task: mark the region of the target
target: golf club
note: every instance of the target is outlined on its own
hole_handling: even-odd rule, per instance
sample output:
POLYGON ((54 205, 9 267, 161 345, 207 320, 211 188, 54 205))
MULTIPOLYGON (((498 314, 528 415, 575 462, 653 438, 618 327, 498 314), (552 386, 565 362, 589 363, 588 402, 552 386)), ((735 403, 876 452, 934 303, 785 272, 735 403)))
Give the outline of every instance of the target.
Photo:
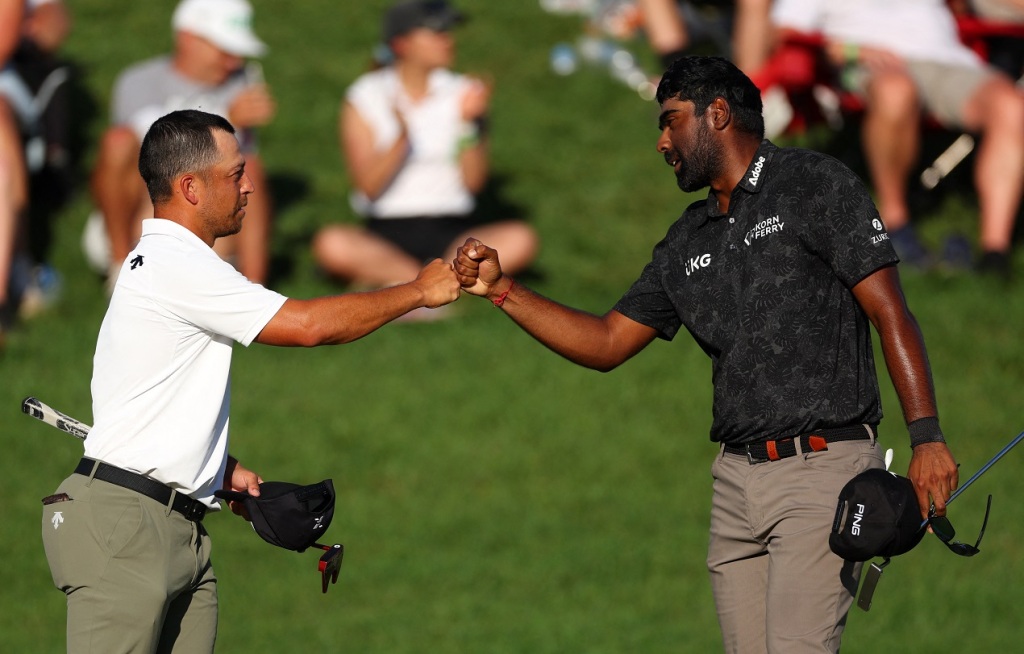
MULTIPOLYGON (((86 439, 90 431, 90 426, 55 409, 34 397, 30 396, 21 401, 22 412, 62 431, 82 440, 86 439)), ((344 551, 343 545, 339 544, 327 545, 316 543, 312 546, 325 551, 318 561, 318 570, 321 574, 322 580, 322 592, 326 594, 330 584, 336 583, 339 575, 344 551)))
POLYGON ((76 419, 70 417, 56 410, 34 397, 30 396, 24 399, 21 404, 22 412, 29 415, 73 436, 82 440, 86 438, 90 430, 90 426, 76 419))

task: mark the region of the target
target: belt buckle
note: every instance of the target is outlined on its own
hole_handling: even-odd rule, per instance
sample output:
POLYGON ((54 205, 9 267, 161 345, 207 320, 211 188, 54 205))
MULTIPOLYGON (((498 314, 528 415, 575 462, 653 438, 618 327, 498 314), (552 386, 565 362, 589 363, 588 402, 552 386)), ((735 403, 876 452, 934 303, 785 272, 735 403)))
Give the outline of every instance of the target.
POLYGON ((201 502, 192 500, 188 507, 183 513, 187 520, 198 522, 202 520, 205 515, 206 508, 201 502))
POLYGON ((767 462, 771 460, 767 456, 763 457, 756 457, 751 451, 751 444, 746 444, 744 447, 747 457, 749 465, 754 465, 767 462))

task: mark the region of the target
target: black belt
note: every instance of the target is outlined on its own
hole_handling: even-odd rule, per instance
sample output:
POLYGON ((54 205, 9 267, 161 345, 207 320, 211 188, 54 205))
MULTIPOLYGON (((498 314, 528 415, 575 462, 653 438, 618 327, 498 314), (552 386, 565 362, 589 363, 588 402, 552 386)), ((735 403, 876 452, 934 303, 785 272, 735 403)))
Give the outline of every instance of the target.
POLYGON ((82 458, 74 472, 81 475, 88 476, 135 491, 165 505, 169 505, 173 493, 172 509, 182 514, 186 519, 197 522, 202 520, 208 507, 204 504, 170 488, 162 483, 139 474, 88 458, 82 458), (92 473, 95 465, 95 474, 92 473))
POLYGON ((867 425, 851 425, 853 426, 823 429, 797 436, 774 440, 763 441, 740 445, 724 445, 724 450, 728 453, 747 456, 750 465, 777 460, 794 456, 799 452, 826 451, 829 443, 845 441, 868 440, 873 437, 874 429, 867 425), (798 440, 800 444, 800 450, 795 446, 798 440))

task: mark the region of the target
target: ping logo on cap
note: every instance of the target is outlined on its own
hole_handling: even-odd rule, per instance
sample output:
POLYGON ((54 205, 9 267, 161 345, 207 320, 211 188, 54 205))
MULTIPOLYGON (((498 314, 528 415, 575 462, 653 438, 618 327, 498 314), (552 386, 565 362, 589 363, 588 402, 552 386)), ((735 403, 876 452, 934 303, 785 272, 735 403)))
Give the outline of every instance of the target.
POLYGON ((859 536, 861 531, 861 522, 864 516, 865 510, 865 506, 862 504, 857 504, 856 507, 857 511, 854 513, 854 517, 851 529, 851 534, 854 536, 859 536))

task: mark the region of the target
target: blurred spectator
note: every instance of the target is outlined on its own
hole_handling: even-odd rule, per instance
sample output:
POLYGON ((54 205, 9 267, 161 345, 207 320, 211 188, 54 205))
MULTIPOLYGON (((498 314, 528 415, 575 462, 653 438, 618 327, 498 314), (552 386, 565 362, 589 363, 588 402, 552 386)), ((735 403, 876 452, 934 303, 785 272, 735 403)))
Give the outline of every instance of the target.
POLYGON ((27 111, 21 127, 27 173, 27 205, 18 239, 14 260, 12 286, 20 318, 30 318, 49 306, 58 298, 61 285, 60 275, 48 262, 52 221, 56 213, 69 200, 74 184, 72 145, 71 82, 74 76, 71 65, 60 57, 59 51, 71 30, 71 17, 64 0, 27 0, 21 41, 12 58, 12 67, 22 82, 27 111))
POLYGON ((9 62, 20 38, 24 8, 22 0, 0 0, 0 348, 3 344, 5 330, 9 328, 15 308, 9 293, 13 254, 22 211, 26 201, 26 174, 16 108, 18 79, 9 62))
POLYGON ((257 153, 254 128, 268 124, 275 113, 275 104, 255 62, 246 67, 244 58, 264 55, 267 46, 251 31, 252 8, 247 0, 181 0, 173 13, 172 24, 175 34, 174 52, 136 64, 122 72, 115 85, 112 102, 112 126, 103 134, 91 183, 93 197, 98 211, 91 216, 82 241, 92 264, 108 272, 108 288, 112 288, 119 266, 140 235, 141 219, 152 215, 152 207, 137 168, 142 136, 157 118, 175 109, 199 109, 226 117, 236 129, 246 162, 246 171, 259 191, 250 197, 243 229, 235 236, 218 240, 217 253, 229 260, 235 257, 238 270, 252 281, 263 284, 267 279, 271 207, 263 163, 257 153))
POLYGON ((526 268, 534 258, 538 245, 534 229, 519 220, 485 222, 475 212, 476 196, 485 186, 489 175, 487 117, 491 88, 488 83, 450 70, 456 52, 452 29, 464 20, 463 14, 443 0, 427 1, 414 0, 397 3, 388 10, 383 21, 383 36, 393 58, 389 65, 360 76, 347 91, 340 115, 341 148, 355 188, 351 199, 355 211, 366 218, 365 225, 335 224, 324 228, 315 236, 313 248, 317 263, 331 275, 362 286, 379 287, 413 280, 425 261, 437 257, 450 260, 470 232, 502 248, 504 266, 514 271, 526 268))
POLYGON ((900 258, 909 265, 930 266, 935 260, 913 232, 907 199, 908 177, 918 157, 922 108, 944 125, 981 135, 981 143, 976 152, 974 179, 980 207, 979 270, 1009 276, 1013 229, 1024 183, 1024 95, 1009 76, 988 65, 959 41, 954 18, 943 0, 861 0, 857 2, 830 2, 826 0, 776 0, 772 12, 773 21, 781 28, 783 39, 790 33, 820 33, 825 37, 827 57, 841 70, 844 86, 863 97, 866 107, 862 130, 862 143, 881 215, 900 258))
POLYGON ((645 32, 652 48, 661 57, 664 67, 689 50, 695 42, 701 39, 715 41, 722 55, 728 55, 736 66, 748 74, 760 68, 768 57, 770 28, 769 15, 771 0, 700 1, 678 0, 636 0, 641 12, 645 32), (731 24, 730 34, 723 34, 722 25, 705 17, 700 10, 700 5, 711 5, 726 15, 726 24, 731 24))
POLYGON ((71 17, 64 0, 27 0, 20 44, 13 57, 14 67, 36 98, 37 125, 33 126, 27 135, 29 139, 39 138, 38 146, 30 140, 27 146, 29 160, 27 164, 30 172, 35 172, 46 166, 61 168, 67 165, 70 155, 68 151, 70 116, 65 84, 70 74, 67 64, 59 59, 58 52, 71 30, 71 17))

